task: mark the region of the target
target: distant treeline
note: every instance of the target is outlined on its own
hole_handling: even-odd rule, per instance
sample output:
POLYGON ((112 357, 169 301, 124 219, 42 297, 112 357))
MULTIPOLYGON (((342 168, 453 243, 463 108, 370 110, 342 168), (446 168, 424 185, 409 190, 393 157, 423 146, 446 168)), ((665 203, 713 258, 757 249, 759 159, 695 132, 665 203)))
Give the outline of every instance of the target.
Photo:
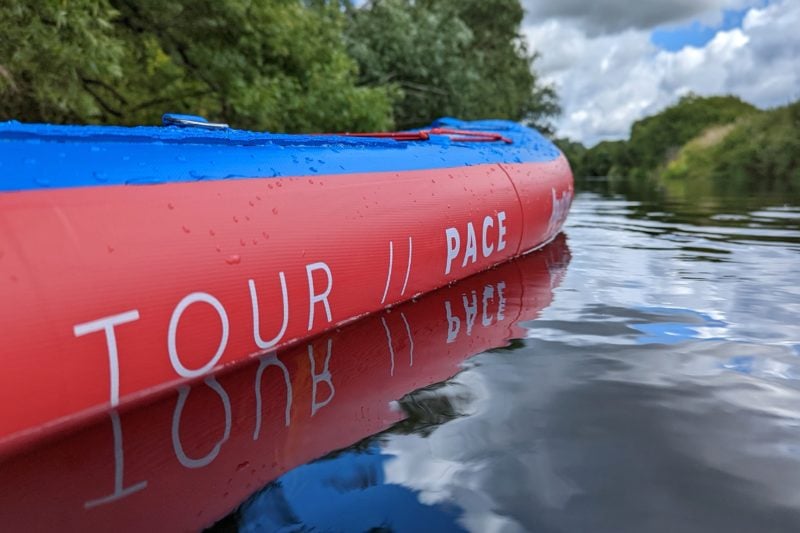
POLYGON ((666 183, 672 180, 705 180, 718 190, 788 190, 800 192, 800 101, 778 108, 762 111, 733 96, 702 97, 690 94, 660 113, 633 123, 629 140, 622 141, 604 141, 588 149, 581 144, 567 139, 558 139, 557 143, 569 158, 576 176, 606 176, 636 180, 650 179, 666 183))
POLYGON ((163 112, 193 113, 240 128, 281 131, 357 131, 420 126, 443 114, 469 118, 496 117, 528 122, 544 128, 558 109, 554 91, 540 83, 532 67, 536 55, 527 49, 519 30, 524 13, 519 0, 373 0, 359 7, 349 0, 9 0, 0 4, 0 119, 59 123, 158 124, 163 112))

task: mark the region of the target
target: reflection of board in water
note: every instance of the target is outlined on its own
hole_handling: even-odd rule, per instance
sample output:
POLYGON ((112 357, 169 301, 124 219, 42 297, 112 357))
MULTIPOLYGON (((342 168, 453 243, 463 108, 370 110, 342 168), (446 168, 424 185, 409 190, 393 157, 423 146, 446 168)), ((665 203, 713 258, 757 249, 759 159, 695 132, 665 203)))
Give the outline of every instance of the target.
POLYGON ((152 405, 113 415, 108 420, 5 460, 0 479, 0 523, 11 530, 140 530, 155 523, 163 530, 195 529, 213 523, 266 483, 294 467, 383 430, 404 416, 391 403, 411 391, 451 377, 465 358, 525 334, 518 322, 535 318, 550 303, 570 256, 562 235, 549 246, 526 257, 482 273, 408 303, 275 354, 263 356, 259 362, 178 390, 152 405))

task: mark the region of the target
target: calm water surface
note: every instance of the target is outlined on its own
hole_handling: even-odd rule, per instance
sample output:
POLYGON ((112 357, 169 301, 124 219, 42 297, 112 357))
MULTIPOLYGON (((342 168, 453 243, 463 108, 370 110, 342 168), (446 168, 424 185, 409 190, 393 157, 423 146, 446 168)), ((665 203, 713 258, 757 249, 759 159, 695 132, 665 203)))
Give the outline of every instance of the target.
POLYGON ((543 307, 513 331, 514 340, 464 360, 456 376, 398 397, 399 422, 382 432, 288 472, 253 496, 216 527, 256 531, 472 530, 479 531, 800 531, 800 201, 785 196, 756 194, 673 199, 653 191, 617 195, 608 181, 581 183, 565 229, 568 250, 558 252, 562 271, 550 279, 551 298, 523 297, 523 305, 543 307))

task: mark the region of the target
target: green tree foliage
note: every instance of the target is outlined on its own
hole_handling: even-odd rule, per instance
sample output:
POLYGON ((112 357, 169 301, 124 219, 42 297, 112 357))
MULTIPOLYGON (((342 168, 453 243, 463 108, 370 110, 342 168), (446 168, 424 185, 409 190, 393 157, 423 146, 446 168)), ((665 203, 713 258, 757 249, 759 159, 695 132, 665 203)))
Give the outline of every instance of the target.
POLYGON ((614 171, 615 166, 619 166, 621 162, 626 161, 626 143, 623 141, 602 141, 587 151, 584 160, 585 171, 587 176, 604 176, 611 175, 614 171))
POLYGON ((757 111, 753 106, 733 96, 724 96, 702 97, 693 95, 683 97, 674 105, 657 114, 635 122, 632 127, 630 138, 625 147, 625 153, 619 156, 625 158, 617 161, 614 171, 619 174, 646 175, 666 164, 678 151, 683 145, 710 126, 730 123, 745 115, 757 111))
POLYGON ((724 139, 715 151, 714 181, 723 187, 727 181, 752 189, 760 189, 774 191, 789 189, 800 193, 800 100, 789 105, 759 114, 741 122, 724 139))
POLYGON ((613 174, 622 161, 626 161, 626 141, 603 141, 588 149, 581 143, 567 139, 556 139, 555 143, 564 153, 571 165, 575 177, 591 177, 608 176, 613 174))
POLYGON ((400 96, 393 107, 396 124, 402 128, 420 126, 439 116, 450 115, 468 119, 491 117, 528 122, 548 131, 547 119, 559 111, 553 89, 540 83, 532 68, 536 55, 529 52, 520 34, 523 11, 519 0, 374 0, 361 8, 349 7, 347 33, 349 51, 359 64, 362 83, 375 86, 392 85, 398 89, 400 96))
POLYGON ((710 180, 717 189, 723 191, 767 191, 774 192, 787 191, 800 192, 800 100, 790 105, 749 115, 725 127, 710 128, 684 146, 674 161, 669 164, 661 176, 666 179, 710 180))
POLYGON ((32 121, 108 123, 157 123, 163 111, 197 113, 244 128, 290 131, 383 129, 391 125, 391 96, 385 87, 358 87, 356 65, 347 54, 342 36, 344 19, 338 3, 289 0, 37 0, 13 1, 0 6, 0 26, 5 31, 0 44, 0 117, 32 121))
POLYGON ((588 149, 579 143, 564 138, 556 141, 571 162, 576 177, 591 176, 608 176, 620 179, 631 186, 655 179, 665 190, 678 194, 701 194, 705 191, 730 192, 800 192, 800 101, 778 108, 762 111, 732 96, 702 98, 689 95, 664 111, 634 124, 630 141, 604 141, 588 149))
POLYGON ((93 94, 99 83, 121 84, 126 51, 123 43, 116 37, 112 22, 117 14, 107 2, 92 0, 75 0, 68 2, 49 0, 12 1, 0 3, 0 26, 2 33, 0 40, 0 118, 13 118, 32 121, 73 122, 100 119, 103 112, 100 104, 93 94))
POLYGON ((572 141, 562 140, 560 146, 569 147, 564 152, 578 158, 573 164, 581 173, 575 172, 577 176, 609 176, 639 179, 657 176, 677 156, 684 145, 709 128, 728 125, 745 117, 757 115, 759 111, 751 105, 733 96, 700 97, 695 95, 689 95, 682 98, 675 104, 658 113, 635 122, 632 127, 629 141, 603 141, 590 148, 581 150, 568 144, 572 141))
POLYGON ((423 124, 446 114, 467 118, 509 118, 540 123, 557 110, 554 91, 539 84, 531 68, 535 55, 528 52, 518 32, 523 14, 519 0, 378 0, 357 9, 349 0, 10 0, 0 4, 0 120, 126 124, 158 123, 164 111, 198 114, 242 128, 287 131, 362 131, 423 124))

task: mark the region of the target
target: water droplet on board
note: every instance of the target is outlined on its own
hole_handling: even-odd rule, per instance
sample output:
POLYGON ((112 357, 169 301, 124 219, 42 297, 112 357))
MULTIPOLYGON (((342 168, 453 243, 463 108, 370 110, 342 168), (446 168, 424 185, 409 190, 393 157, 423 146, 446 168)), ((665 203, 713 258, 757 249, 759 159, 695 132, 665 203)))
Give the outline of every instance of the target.
POLYGON ((175 206, 171 202, 167 204, 168 209, 173 210, 174 210, 175 206))
POLYGON ((242 247, 246 246, 246 243, 244 239, 240 239, 240 244, 242 247))
POLYGON ((238 223, 239 222, 238 217, 234 216, 232 218, 235 223, 238 223))
POLYGON ((248 202, 251 207, 254 207, 255 205, 253 201, 250 201, 248 202))
POLYGON ((250 221, 250 217, 249 216, 245 216, 245 220, 249 222, 250 221))
POLYGON ((209 229, 209 235, 213 237, 214 236, 216 235, 215 231, 213 229, 209 229))
POLYGON ((216 246, 215 247, 215 248, 217 252, 221 252, 222 248, 218 245, 216 246))
POLYGON ((115 250, 115 248, 110 245, 107 245, 107 250, 109 254, 113 253, 115 250))
POLYGON ((230 265, 235 265, 240 263, 241 261, 241 256, 237 254, 236 254, 228 256, 225 260, 225 262, 230 265))
POLYGON ((186 227, 187 226, 182 226, 182 229, 185 234, 187 234, 191 233, 191 232, 190 228, 186 227))
POLYGON ((277 208, 273 208, 272 211, 273 214, 276 215, 278 214, 278 210, 277 208))
POLYGON ((273 189, 273 185, 271 184, 267 184, 268 189, 271 189, 269 190, 273 189))

